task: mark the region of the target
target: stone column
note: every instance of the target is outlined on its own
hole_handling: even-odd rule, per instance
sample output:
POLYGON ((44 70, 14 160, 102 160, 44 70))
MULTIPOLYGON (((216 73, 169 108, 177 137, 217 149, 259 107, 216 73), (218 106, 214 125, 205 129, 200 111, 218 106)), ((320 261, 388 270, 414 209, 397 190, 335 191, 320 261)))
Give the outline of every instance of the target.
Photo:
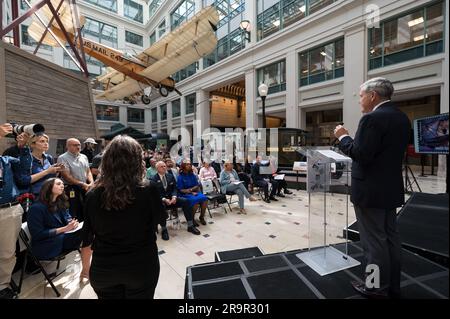
POLYGON ((194 145, 202 135, 205 130, 210 127, 210 109, 209 92, 202 90, 198 90, 196 93, 196 100, 195 119, 193 125, 193 139, 194 145))
POLYGON ((344 88, 343 115, 343 121, 345 126, 349 131, 350 135, 354 136, 358 126, 359 121, 362 116, 359 105, 359 86, 367 80, 367 40, 365 34, 366 28, 365 24, 363 24, 346 30, 345 39, 345 65, 344 88))
POLYGON ((170 133, 172 129, 172 102, 170 101, 168 102, 167 103, 167 132, 170 136, 170 133))
POLYGON ((298 60, 297 56, 298 54, 294 51, 292 51, 287 54, 286 61, 286 127, 293 128, 300 128, 300 118, 301 114, 300 109, 298 105, 299 99, 298 82, 298 60))
POLYGON ((151 109, 147 107, 147 108, 144 109, 144 120, 145 118, 144 126, 144 130, 145 134, 152 133, 152 114, 151 109))
POLYGON ((257 128, 259 127, 257 111, 257 103, 256 101, 257 93, 256 73, 254 69, 249 69, 251 70, 246 70, 245 75, 246 99, 246 128, 257 128))
POLYGON ((127 126, 128 124, 128 115, 127 111, 128 107, 126 105, 123 105, 119 106, 119 121, 122 125, 127 126))

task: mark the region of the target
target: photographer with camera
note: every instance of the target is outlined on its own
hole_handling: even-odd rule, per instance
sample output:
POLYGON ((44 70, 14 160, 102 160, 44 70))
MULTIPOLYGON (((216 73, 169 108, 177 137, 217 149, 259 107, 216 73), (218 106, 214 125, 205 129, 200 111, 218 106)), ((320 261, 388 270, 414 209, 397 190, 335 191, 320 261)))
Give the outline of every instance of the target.
MULTIPOLYGON (((14 180, 13 168, 19 170, 19 159, 8 156, 1 156, 0 159, 0 299, 13 299, 17 298, 17 294, 9 287, 13 270, 16 262, 15 254, 17 241, 21 227, 23 210, 16 197, 20 194, 14 180)), ((0 126, 0 139, 13 132, 12 124, 6 123, 0 126)))
POLYGON ((88 159, 85 155, 80 153, 81 149, 81 144, 79 140, 74 138, 69 138, 66 143, 67 152, 58 157, 58 163, 64 164, 65 169, 61 170, 61 175, 66 185, 65 191, 67 196, 69 197, 70 211, 73 218, 77 218, 80 222, 84 220, 83 215, 83 207, 86 193, 91 187, 93 183, 93 178, 88 159))

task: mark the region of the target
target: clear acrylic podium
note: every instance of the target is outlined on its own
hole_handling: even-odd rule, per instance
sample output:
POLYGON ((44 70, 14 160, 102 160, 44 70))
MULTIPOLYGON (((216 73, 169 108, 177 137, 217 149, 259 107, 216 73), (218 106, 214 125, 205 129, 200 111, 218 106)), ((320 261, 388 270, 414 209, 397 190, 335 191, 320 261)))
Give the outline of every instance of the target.
POLYGON ((331 246, 333 239, 336 244, 336 234, 341 232, 344 227, 348 227, 348 209, 350 178, 351 159, 332 150, 328 147, 323 149, 316 148, 306 149, 307 163, 307 188, 309 201, 308 210, 308 251, 295 255, 315 271, 322 276, 359 265, 361 263, 348 255, 348 236, 345 240, 345 254, 331 246))

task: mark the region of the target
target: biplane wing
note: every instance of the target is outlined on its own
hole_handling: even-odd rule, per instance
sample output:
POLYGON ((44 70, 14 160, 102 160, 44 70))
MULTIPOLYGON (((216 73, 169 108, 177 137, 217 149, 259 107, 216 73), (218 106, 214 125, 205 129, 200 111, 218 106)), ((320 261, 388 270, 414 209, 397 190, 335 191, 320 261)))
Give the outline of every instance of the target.
MULTIPOLYGON (((156 87, 162 96, 166 96, 173 90, 180 94, 175 88, 175 82, 170 76, 180 70, 192 64, 213 51, 218 43, 215 33, 219 19, 218 12, 212 5, 203 9, 188 21, 183 22, 180 26, 157 42, 136 56, 132 56, 115 49, 93 41, 87 38, 83 38, 84 52, 108 66, 107 73, 97 77, 97 81, 102 82, 107 89, 96 97, 115 100, 134 95, 138 92, 142 92, 147 87, 156 87)), ((42 22, 34 21, 28 29, 29 34, 37 41, 54 46, 59 44, 55 37, 65 43, 65 38, 57 23, 53 21, 48 29, 42 22), (46 31, 51 30, 51 37, 46 31)), ((58 10, 58 14, 65 28, 72 38, 78 28, 73 25, 71 15, 71 7, 64 2, 58 10)), ((45 6, 39 11, 47 19, 47 23, 52 19, 52 12, 45 6)), ((148 95, 144 94, 142 101, 146 104, 150 103, 148 95)), ((60 4, 60 0, 51 0, 55 6, 60 4)), ((83 16, 80 20, 80 25, 84 24, 85 20, 83 16)), ((76 45, 80 45, 77 41, 76 45)))
MULTIPOLYGON (((115 100, 123 98, 129 96, 133 95, 133 93, 141 91, 143 89, 141 84, 137 81, 133 79, 129 78, 120 83, 113 86, 113 87, 106 91, 97 95, 96 97, 99 98, 104 98, 110 100, 115 100)), ((123 77, 122 73, 121 76, 123 77)))
MULTIPOLYGON (((168 88, 170 92, 173 88, 173 81, 168 81, 168 77, 202 58, 213 51, 217 44, 217 39, 215 33, 215 28, 219 18, 215 7, 206 7, 191 19, 184 23, 178 28, 135 57, 140 61, 149 66, 143 70, 136 73, 148 80, 139 85, 132 86, 137 91, 127 91, 124 87, 131 88, 131 86, 127 85, 117 90, 115 86, 96 96, 99 98, 104 98, 108 100, 116 100, 133 94, 142 90, 143 87, 160 83, 168 88)), ((102 83, 116 84, 122 81, 128 81, 117 71, 112 71, 97 78, 102 83)))
POLYGON ((168 53, 177 51, 183 47, 194 38, 198 37, 199 34, 211 32, 212 29, 214 32, 219 20, 219 16, 216 9, 210 6, 203 9, 188 21, 183 23, 176 29, 145 50, 136 57, 144 61, 147 57, 152 58, 155 60, 160 60, 168 55, 168 53))

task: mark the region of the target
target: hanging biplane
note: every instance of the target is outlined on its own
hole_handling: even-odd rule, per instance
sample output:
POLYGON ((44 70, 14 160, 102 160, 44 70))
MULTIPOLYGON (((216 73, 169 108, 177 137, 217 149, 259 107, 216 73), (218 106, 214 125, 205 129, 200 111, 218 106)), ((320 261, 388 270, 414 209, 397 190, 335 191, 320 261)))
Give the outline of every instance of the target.
MULTIPOLYGON (((131 55, 109 47, 86 38, 82 39, 84 52, 108 66, 106 74, 97 77, 98 81, 104 85, 105 91, 95 97, 99 99, 103 98, 112 101, 141 95, 142 103, 150 104, 150 92, 152 87, 158 89, 161 96, 166 97, 170 92, 174 91, 181 95, 175 87, 175 81, 169 76, 188 66, 209 54, 216 48, 217 40, 215 33, 219 19, 219 15, 214 7, 210 6, 203 9, 193 17, 183 23, 176 29, 139 54, 131 55)), ((46 27, 36 20, 29 26, 28 32, 35 40, 56 47, 58 43, 51 34, 46 33, 46 27)), ((61 20, 69 36, 73 37, 77 29, 73 24, 69 5, 63 4, 58 11, 61 20)), ((48 29, 59 38, 60 42, 65 43, 65 38, 63 33, 56 22, 52 22, 48 29)), ((40 11, 44 13, 48 21, 52 21, 52 12, 44 6, 40 11)), ((80 16, 80 27, 84 24, 85 18, 80 16)), ((50 0, 56 4, 61 0, 50 0)))

